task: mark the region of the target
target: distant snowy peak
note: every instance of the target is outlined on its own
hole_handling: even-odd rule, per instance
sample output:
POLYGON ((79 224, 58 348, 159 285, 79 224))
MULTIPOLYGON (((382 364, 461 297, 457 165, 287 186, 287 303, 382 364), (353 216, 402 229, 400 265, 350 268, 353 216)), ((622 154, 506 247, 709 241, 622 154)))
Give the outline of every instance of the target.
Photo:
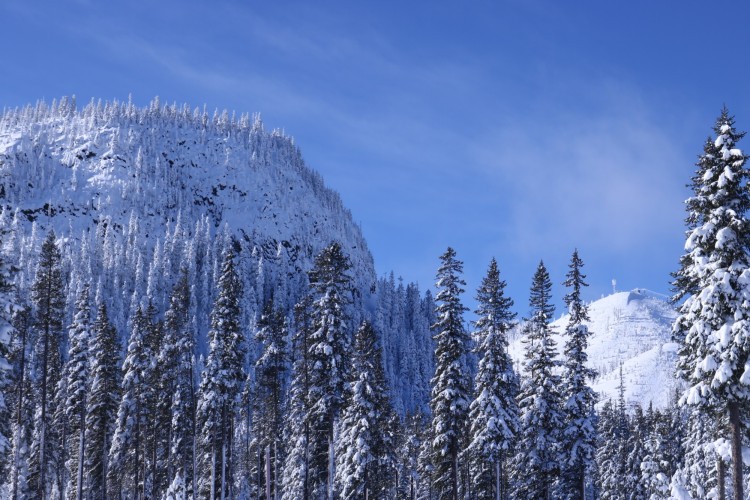
MULTIPOLYGON (((657 407, 665 407, 672 398, 679 383, 674 376, 677 346, 671 342, 671 326, 677 314, 669 303, 667 296, 644 289, 636 289, 626 292, 618 292, 588 304, 591 321, 587 324, 591 333, 588 350, 589 366, 597 370, 599 374, 592 387, 600 394, 600 401, 618 398, 619 370, 622 365, 626 402, 646 406, 651 402, 657 407)), ((561 354, 565 341, 563 334, 569 318, 567 314, 553 323, 558 348, 561 354)), ((520 362, 523 358, 523 345, 519 337, 511 345, 511 354, 520 362)))
POLYGON ((320 175, 306 166, 293 140, 277 131, 265 131, 258 115, 236 117, 226 111, 212 115, 187 106, 162 105, 158 98, 142 109, 129 103, 93 101, 82 109, 77 109, 73 100, 65 98, 50 105, 43 103, 5 112, 0 119, 0 203, 7 210, 20 211, 19 224, 37 223, 39 231, 51 227, 74 238, 103 222, 117 228, 127 227, 135 217, 146 242, 157 242, 178 219, 189 232, 200 219, 207 219, 218 233, 225 225, 245 246, 262 251, 269 259, 282 254, 299 269, 308 269, 316 252, 336 239, 352 259, 357 284, 369 287, 376 281, 372 259, 361 231, 336 193, 325 186, 320 175))
MULTIPOLYGON (((622 364, 626 401, 639 403, 646 407, 652 401, 656 407, 665 407, 673 397, 677 384, 674 375, 676 356, 676 347, 671 341, 671 326, 677 315, 666 296, 643 289, 636 289, 629 292, 619 292, 591 303, 589 307, 591 337, 589 351, 589 364, 599 372, 599 377, 594 384, 594 389, 600 392, 600 400, 617 397, 619 382, 619 369, 622 364)), ((562 332, 569 318, 563 317, 555 323, 562 332)))

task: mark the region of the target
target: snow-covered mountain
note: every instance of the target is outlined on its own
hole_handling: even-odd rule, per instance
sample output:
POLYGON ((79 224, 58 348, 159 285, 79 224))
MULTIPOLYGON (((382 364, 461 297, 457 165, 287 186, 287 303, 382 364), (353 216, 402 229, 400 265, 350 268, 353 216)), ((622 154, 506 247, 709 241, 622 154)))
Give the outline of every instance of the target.
MULTIPOLYGON (((588 304, 591 321, 587 324, 591 334, 588 351, 589 365, 600 373, 592 387, 600 394, 600 400, 617 399, 620 380, 620 364, 622 369, 626 400, 629 404, 638 403, 645 407, 651 402, 657 407, 664 407, 668 405, 679 383, 673 376, 677 345, 671 342, 671 325, 676 315, 665 296, 643 289, 636 289, 629 292, 618 292, 588 304)), ((553 323, 556 333, 557 348, 562 352, 565 340, 561 334, 569 320, 566 314, 553 323)), ((524 347, 520 337, 511 344, 511 354, 519 363, 523 358, 524 347)))
MULTIPOLYGON (((92 102, 79 110, 69 98, 48 106, 44 103, 5 112, 0 119, 0 229, 10 230, 3 240, 5 250, 20 270, 16 281, 24 292, 33 280, 36 252, 48 229, 54 229, 63 252, 71 311, 78 281, 91 281, 108 307, 122 338, 126 337, 128 320, 138 303, 149 297, 162 313, 180 268, 187 266, 193 285, 193 312, 200 339, 207 331, 214 279, 223 247, 231 235, 238 246, 246 295, 245 308, 249 324, 271 294, 288 312, 306 287, 305 274, 317 253, 335 239, 352 259, 355 286, 364 296, 377 288, 373 261, 361 231, 337 194, 325 186, 320 176, 305 164, 293 140, 277 131, 266 131, 258 117, 213 113, 154 102, 142 109, 127 103, 92 102)), ((594 385, 604 399, 616 396, 622 362, 627 401, 665 406, 677 384, 672 375, 676 347, 670 342, 670 327, 675 314, 663 296, 643 290, 613 294, 590 304, 590 363, 600 374, 594 385)), ((432 299, 420 299, 418 290, 396 285, 392 278, 389 286, 380 285, 381 298, 365 307, 366 297, 360 296, 359 313, 369 309, 382 333, 386 369, 401 411, 426 405, 432 366, 430 332, 432 299)), ((517 361, 522 358, 523 346, 518 338, 510 348, 517 361)), ((567 316, 555 322, 556 331, 564 332, 567 316)))
POLYGON ((201 331, 206 329, 214 273, 222 248, 233 235, 246 271, 246 294, 251 294, 259 304, 272 293, 291 304, 304 286, 304 272, 310 268, 316 253, 336 239, 353 262, 352 275, 358 290, 371 290, 376 281, 372 257, 361 232, 337 193, 326 187, 318 173, 307 167, 292 139, 277 131, 265 131, 259 117, 229 115, 226 111, 212 114, 185 106, 163 105, 157 99, 143 109, 128 103, 94 101, 79 110, 71 98, 8 111, 0 119, 0 226, 14 230, 4 243, 21 267, 19 281, 23 290, 33 277, 33 254, 49 229, 54 229, 69 264, 68 278, 91 280, 108 300, 120 330, 124 328, 135 294, 152 296, 158 306, 163 306, 180 267, 187 263, 196 279, 196 317, 201 331))

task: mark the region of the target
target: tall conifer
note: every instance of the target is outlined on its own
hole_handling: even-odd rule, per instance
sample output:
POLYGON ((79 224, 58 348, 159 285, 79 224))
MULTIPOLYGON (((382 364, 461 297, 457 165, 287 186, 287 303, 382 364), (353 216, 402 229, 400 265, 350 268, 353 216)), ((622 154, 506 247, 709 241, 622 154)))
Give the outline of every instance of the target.
POLYGON ((676 298, 687 296, 673 327, 674 338, 682 344, 678 362, 678 373, 690 384, 683 401, 711 414, 719 411, 728 415, 731 428, 734 496, 738 499, 743 498, 742 450, 742 421, 739 409, 750 401, 750 365, 747 361, 750 351, 750 265, 750 226, 746 217, 750 202, 745 164, 748 158, 736 145, 745 134, 736 130, 734 119, 724 107, 714 126, 715 137, 707 139, 692 180, 693 195, 685 202, 688 213, 685 252, 681 259, 681 269, 674 274, 676 298))
POLYGON ((569 315, 569 319, 565 332, 564 363, 562 379, 562 391, 564 418, 564 429, 561 438, 561 476, 558 494, 560 498, 575 499, 583 499, 587 484, 586 475, 594 460, 596 451, 595 405, 597 398, 596 394, 587 382, 596 376, 596 372, 587 366, 588 357, 586 351, 588 344, 588 338, 591 334, 585 322, 589 321, 588 308, 581 298, 582 288, 589 285, 584 281, 586 277, 582 272, 583 262, 575 249, 564 284, 569 290, 564 299, 569 315))
POLYGON ((261 452, 262 478, 262 490, 268 499, 278 496, 280 484, 280 464, 283 448, 282 435, 283 412, 285 408, 284 388, 289 356, 286 345, 287 327, 283 311, 275 308, 273 299, 268 299, 258 324, 256 339, 262 347, 262 353, 255 365, 257 385, 255 397, 257 407, 254 421, 257 444, 261 452))
POLYGON ((147 382, 149 366, 154 356, 150 341, 152 326, 150 318, 140 305, 134 315, 126 354, 122 368, 121 399, 119 404, 116 423, 109 454, 106 483, 108 494, 116 498, 123 496, 127 498, 143 498, 147 492, 145 476, 147 471, 146 447, 148 418, 148 389, 147 382))
POLYGON ((89 353, 91 368, 91 384, 86 403, 86 427, 87 435, 85 445, 85 475, 89 490, 89 497, 93 500, 103 500, 110 497, 107 480, 110 447, 112 442, 120 399, 119 345, 116 331, 109 321, 106 307, 102 302, 98 307, 97 315, 93 327, 93 337, 90 344, 89 353))
POLYGON ((387 492, 383 490, 387 485, 379 483, 378 479, 389 466, 386 459, 386 448, 390 409, 385 378, 383 373, 381 351, 378 345, 375 331, 369 323, 363 322, 355 336, 353 355, 353 371, 350 383, 349 395, 341 419, 337 458, 336 481, 342 499, 385 498, 387 492))
POLYGON ((86 419, 87 399, 90 381, 89 348, 92 336, 91 308, 89 294, 89 285, 85 284, 80 291, 76 303, 73 321, 69 328, 69 351, 66 369, 67 383, 67 398, 65 404, 66 417, 69 423, 68 436, 68 477, 67 496, 69 500, 82 500, 84 493, 85 450, 87 435, 86 419))
POLYGON ((198 495, 204 498, 226 498, 232 483, 232 457, 235 416, 244 379, 243 370, 246 352, 246 344, 240 324, 242 288, 234 263, 235 255, 231 243, 224 256, 221 272, 217 284, 217 295, 211 315, 211 328, 209 332, 209 351, 200 384, 197 413, 200 434, 198 446, 200 456, 198 495))
POLYGON ((508 333, 513 327, 516 314, 511 311, 513 301, 504 294, 506 283, 500 279, 497 263, 493 257, 476 297, 478 304, 474 335, 476 343, 475 351, 480 360, 475 380, 474 399, 471 404, 469 418, 471 423, 470 442, 467 452, 472 464, 471 469, 472 492, 477 499, 506 498, 508 494, 508 460, 518 436, 520 424, 516 399, 519 389, 519 381, 508 352, 508 333))
POLYGON ((348 273, 351 263, 339 244, 335 242, 318 254, 313 269, 309 272, 310 288, 314 298, 312 306, 312 331, 309 339, 310 373, 308 422, 310 426, 310 442, 309 479, 313 498, 334 497, 335 454, 334 429, 343 404, 350 339, 347 308, 351 292, 351 279, 348 273))
POLYGON ((562 411, 560 389, 561 381, 556 369, 560 364, 556 356, 556 344, 552 336, 553 332, 550 325, 555 310, 551 300, 551 280, 544 265, 541 261, 534 275, 530 295, 531 316, 524 327, 525 337, 523 341, 525 348, 524 375, 519 396, 519 407, 521 415, 521 432, 515 460, 518 493, 521 497, 549 500, 555 497, 554 487, 559 477, 559 461, 561 434, 564 418, 562 411))
POLYGON ((464 290, 465 283, 461 277, 463 270, 463 263, 456 259, 456 252, 450 246, 440 258, 441 263, 436 276, 436 285, 438 292, 435 299, 437 303, 436 311, 437 321, 433 326, 436 366, 432 384, 431 406, 432 414, 432 460, 435 492, 438 498, 455 500, 460 497, 459 482, 460 465, 459 456, 466 443, 469 405, 471 401, 469 376, 467 372, 466 360, 469 338, 464 326, 463 313, 467 310, 461 302, 460 297, 464 290))
POLYGON ((31 448, 30 467, 30 492, 39 498, 46 499, 50 493, 49 482, 53 471, 49 471, 51 460, 61 451, 54 446, 55 440, 51 434, 52 426, 52 398, 57 383, 62 377, 62 343, 65 302, 64 288, 61 265, 61 254, 56 244, 55 234, 51 231, 43 242, 32 288, 32 298, 34 309, 34 327, 36 339, 35 351, 36 367, 36 385, 38 402, 36 410, 34 432, 31 448))

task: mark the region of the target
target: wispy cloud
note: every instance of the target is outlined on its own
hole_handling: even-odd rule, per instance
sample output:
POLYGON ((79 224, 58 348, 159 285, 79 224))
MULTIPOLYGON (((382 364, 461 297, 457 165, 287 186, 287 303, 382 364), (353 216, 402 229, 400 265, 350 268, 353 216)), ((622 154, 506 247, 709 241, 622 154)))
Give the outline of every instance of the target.
POLYGON ((662 127, 656 117, 647 112, 634 96, 611 95, 607 108, 590 114, 573 111, 572 106, 551 107, 544 115, 534 114, 488 134, 476 150, 476 157, 485 174, 507 198, 511 224, 504 233, 518 254, 558 245, 569 249, 584 242, 592 248, 622 255, 655 243, 672 234, 672 229, 680 225, 684 178, 682 166, 691 163, 662 127))

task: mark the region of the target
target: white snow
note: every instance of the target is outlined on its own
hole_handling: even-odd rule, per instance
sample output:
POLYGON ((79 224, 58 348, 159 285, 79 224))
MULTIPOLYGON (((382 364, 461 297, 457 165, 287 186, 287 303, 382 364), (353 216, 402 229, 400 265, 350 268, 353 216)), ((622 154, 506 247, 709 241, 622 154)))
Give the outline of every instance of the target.
MULTIPOLYGON (((643 289, 636 289, 629 292, 618 292, 589 304, 589 313, 591 320, 587 325, 592 334, 589 340, 588 357, 590 366, 599 372, 599 376, 591 385, 600 395, 600 404, 609 399, 618 399, 619 369, 622 363, 626 402, 630 404, 639 403, 645 407, 651 402, 659 409, 668 405, 680 383, 673 375, 679 345, 671 341, 671 326, 676 314, 663 295, 643 289)), ((561 336, 569 319, 567 314, 553 323, 557 333, 555 338, 559 352, 562 353, 565 339, 561 336)), ((523 356, 520 336, 510 345, 510 352, 519 367, 523 356)))

